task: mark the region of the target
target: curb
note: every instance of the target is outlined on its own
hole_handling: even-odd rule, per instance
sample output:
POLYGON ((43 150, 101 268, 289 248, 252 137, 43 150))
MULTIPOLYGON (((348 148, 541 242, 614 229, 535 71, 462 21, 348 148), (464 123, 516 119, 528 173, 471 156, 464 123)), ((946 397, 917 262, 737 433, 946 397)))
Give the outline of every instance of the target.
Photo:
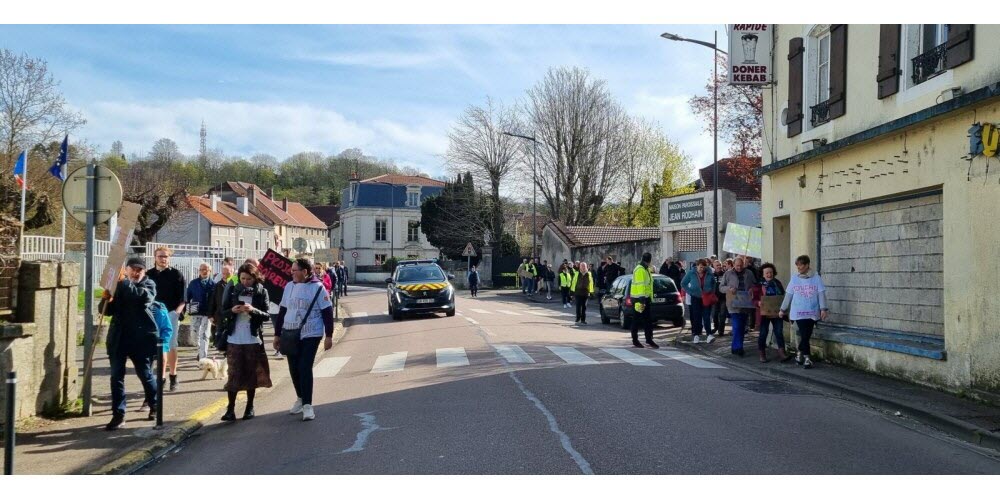
POLYGON ((729 366, 773 378, 793 379, 833 391, 842 397, 891 411, 899 411, 913 418, 949 434, 968 443, 1000 451, 1000 434, 962 420, 937 412, 927 410, 903 401, 882 396, 860 389, 829 380, 816 379, 797 374, 793 371, 779 370, 769 367, 755 367, 731 362, 724 356, 687 344, 675 342, 675 346, 688 350, 692 350, 717 359, 729 366))
MULTIPOLYGON (((165 429, 163 433, 113 459, 88 474, 93 475, 129 475, 149 465, 173 450, 200 428, 217 413, 227 407, 229 398, 225 396, 196 410, 184 421, 172 427, 165 429)), ((334 340, 335 345, 346 333, 346 329, 343 325, 343 307, 338 303, 338 317, 335 321, 334 340)), ((242 391, 238 397, 238 401, 245 401, 245 395, 242 391)), ((281 383, 277 383, 265 391, 270 392, 281 383)), ((324 356, 317 355, 316 362, 320 361, 326 354, 324 350, 324 356)))

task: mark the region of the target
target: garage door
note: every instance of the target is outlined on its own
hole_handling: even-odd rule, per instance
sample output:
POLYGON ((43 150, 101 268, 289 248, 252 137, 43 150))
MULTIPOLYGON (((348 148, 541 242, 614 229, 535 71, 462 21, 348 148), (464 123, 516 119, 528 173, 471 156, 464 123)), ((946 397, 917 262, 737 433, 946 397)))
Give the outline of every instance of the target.
POLYGON ((943 335, 943 273, 942 194, 936 193, 918 197, 830 211, 821 214, 819 227, 821 252, 819 269, 827 286, 831 323, 863 328, 938 336, 943 335))

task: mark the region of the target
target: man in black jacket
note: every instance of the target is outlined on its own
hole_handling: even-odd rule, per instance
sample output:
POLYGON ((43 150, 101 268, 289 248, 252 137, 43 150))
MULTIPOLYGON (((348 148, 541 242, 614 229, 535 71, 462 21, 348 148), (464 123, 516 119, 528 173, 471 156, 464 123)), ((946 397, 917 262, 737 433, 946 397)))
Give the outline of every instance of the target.
POLYGON ((150 408, 149 419, 154 418, 157 401, 157 383, 152 371, 153 362, 158 354, 159 331, 150 310, 156 295, 156 284, 146 276, 144 261, 134 256, 127 261, 126 276, 118 285, 113 298, 105 291, 103 312, 111 318, 106 345, 111 367, 110 383, 111 387, 113 418, 106 426, 106 430, 116 430, 124 423, 126 407, 125 384, 126 362, 130 359, 141 382, 150 408))
POLYGON ((170 266, 170 258, 172 254, 172 250, 166 247, 160 247, 154 251, 155 264, 154 268, 148 271, 148 278, 155 282, 157 294, 155 300, 161 302, 166 306, 175 334, 171 337, 167 360, 164 366, 169 372, 170 382, 169 390, 172 392, 177 390, 178 380, 177 382, 178 356, 177 352, 178 344, 179 323, 186 304, 184 299, 186 287, 186 281, 182 273, 177 269, 170 266))
POLYGON ((222 306, 223 303, 230 287, 234 286, 230 278, 233 276, 234 269, 232 264, 224 264, 222 268, 220 281, 214 289, 209 299, 207 313, 212 324, 212 335, 210 341, 213 347, 215 344, 215 336, 221 329, 224 312, 222 306))
POLYGON ((622 275, 624 270, 618 264, 614 262, 613 258, 609 256, 606 259, 606 263, 604 269, 604 287, 606 290, 610 290, 614 281, 620 276, 622 275))

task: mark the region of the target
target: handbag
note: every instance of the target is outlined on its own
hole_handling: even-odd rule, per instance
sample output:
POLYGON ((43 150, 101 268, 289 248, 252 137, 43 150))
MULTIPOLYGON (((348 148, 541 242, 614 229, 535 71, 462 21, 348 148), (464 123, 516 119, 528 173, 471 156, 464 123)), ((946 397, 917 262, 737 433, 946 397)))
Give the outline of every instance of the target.
MULTIPOLYGON (((282 328, 282 334, 279 338, 280 351, 283 355, 290 356, 294 356, 298 354, 298 349, 302 327, 301 323, 298 328, 290 329, 282 328)), ((317 291, 312 301, 303 316, 303 324, 307 321, 313 307, 321 292, 325 289, 321 286, 317 291)))
POLYGON ((715 305, 718 301, 717 295, 713 292, 708 292, 702 294, 701 298, 703 306, 708 307, 715 305))

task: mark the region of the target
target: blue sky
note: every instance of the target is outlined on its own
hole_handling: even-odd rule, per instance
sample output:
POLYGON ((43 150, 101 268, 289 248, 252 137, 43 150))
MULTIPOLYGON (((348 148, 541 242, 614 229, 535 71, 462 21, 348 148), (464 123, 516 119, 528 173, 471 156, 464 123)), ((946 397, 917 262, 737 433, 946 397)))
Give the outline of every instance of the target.
POLYGON ((448 130, 467 105, 484 103, 487 96, 513 104, 554 65, 587 67, 594 77, 606 80, 612 93, 631 113, 653 119, 700 167, 711 162, 711 137, 703 132, 703 124, 691 114, 686 100, 703 89, 711 73, 710 49, 664 40, 657 36, 665 30, 710 41, 713 29, 720 29, 720 45, 725 46, 724 25, 623 25, 494 25, 173 26, 0 26, 3 47, 47 60, 70 105, 80 109, 89 122, 77 135, 105 151, 114 140, 122 140, 127 152, 146 152, 159 137, 175 139, 185 154, 196 153, 201 119, 207 123, 209 148, 218 148, 228 155, 270 153, 281 159, 300 151, 319 151, 330 155, 351 147, 436 175, 443 173, 448 130))

